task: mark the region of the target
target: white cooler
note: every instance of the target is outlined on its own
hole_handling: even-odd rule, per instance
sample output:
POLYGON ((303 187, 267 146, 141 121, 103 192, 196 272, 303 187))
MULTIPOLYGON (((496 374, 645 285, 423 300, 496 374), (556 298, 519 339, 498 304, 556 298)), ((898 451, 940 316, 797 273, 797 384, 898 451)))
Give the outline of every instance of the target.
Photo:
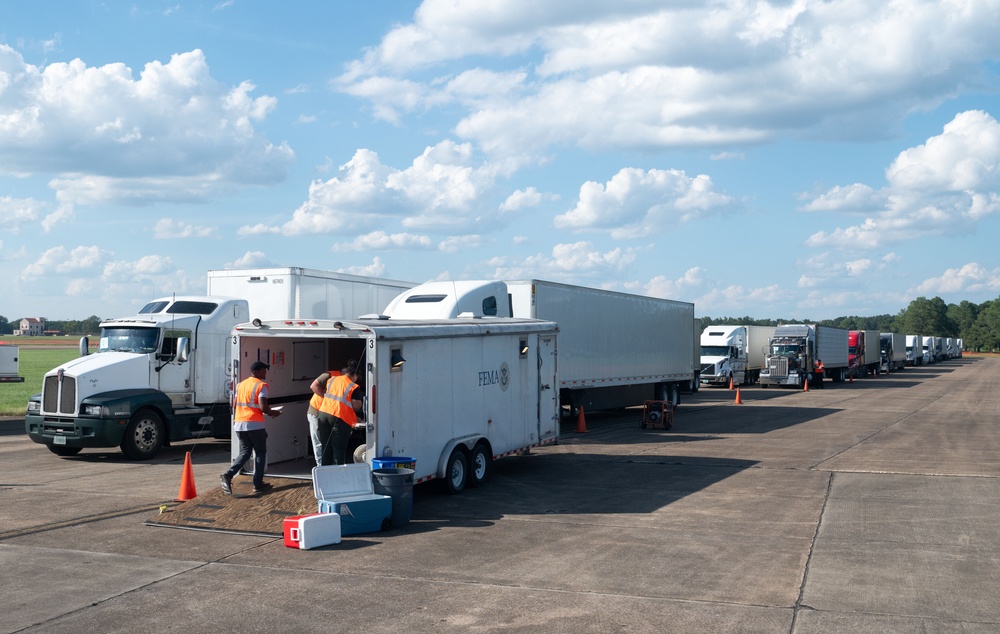
POLYGON ((307 515, 287 517, 284 521, 284 544, 290 548, 310 549, 341 542, 341 519, 338 513, 315 513, 307 515))

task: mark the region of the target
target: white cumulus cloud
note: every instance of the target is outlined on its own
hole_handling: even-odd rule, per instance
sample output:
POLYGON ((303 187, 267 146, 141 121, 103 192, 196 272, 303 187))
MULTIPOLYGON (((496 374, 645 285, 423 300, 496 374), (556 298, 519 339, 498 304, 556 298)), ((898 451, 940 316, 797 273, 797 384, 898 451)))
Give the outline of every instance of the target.
POLYGON ((589 181, 582 186, 576 208, 555 217, 555 227, 579 230, 608 231, 613 238, 622 239, 642 237, 661 232, 666 228, 699 217, 724 212, 735 208, 737 203, 733 197, 715 191, 710 177, 703 175, 691 177, 679 170, 643 170, 636 168, 623 168, 605 184, 589 181))

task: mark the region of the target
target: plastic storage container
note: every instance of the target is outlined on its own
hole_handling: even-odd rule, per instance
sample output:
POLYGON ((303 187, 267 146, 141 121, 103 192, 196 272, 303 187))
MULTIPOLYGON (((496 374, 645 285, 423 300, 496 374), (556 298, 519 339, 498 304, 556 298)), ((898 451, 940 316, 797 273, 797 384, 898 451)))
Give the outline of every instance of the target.
POLYGON ((389 456, 387 457, 378 457, 372 459, 372 470, 383 469, 402 468, 415 470, 415 458, 401 456, 395 457, 389 456))
POLYGON ((414 480, 414 470, 409 468, 381 468, 372 470, 373 487, 375 493, 389 496, 392 500, 392 524, 394 528, 407 525, 412 517, 412 495, 414 480))

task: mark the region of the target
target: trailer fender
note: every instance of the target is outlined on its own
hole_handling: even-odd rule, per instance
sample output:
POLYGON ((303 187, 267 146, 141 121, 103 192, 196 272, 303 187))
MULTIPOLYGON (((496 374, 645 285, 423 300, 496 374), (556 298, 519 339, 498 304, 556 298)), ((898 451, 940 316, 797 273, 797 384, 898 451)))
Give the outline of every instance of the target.
POLYGON ((483 436, 479 435, 471 435, 453 439, 447 442, 439 456, 436 474, 438 478, 442 478, 446 477, 449 460, 454 449, 460 445, 464 445, 464 452, 468 455, 483 436))

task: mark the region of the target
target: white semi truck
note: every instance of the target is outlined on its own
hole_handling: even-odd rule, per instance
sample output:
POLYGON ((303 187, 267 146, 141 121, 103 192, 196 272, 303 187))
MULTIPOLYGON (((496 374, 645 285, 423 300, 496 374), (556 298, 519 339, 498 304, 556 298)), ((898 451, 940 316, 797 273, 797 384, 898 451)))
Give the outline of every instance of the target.
POLYGON ((765 367, 761 370, 760 383, 763 388, 773 385, 803 388, 805 383, 813 380, 814 361, 821 360, 824 366, 824 377, 830 377, 833 382, 844 382, 848 368, 848 331, 844 329, 813 324, 777 325, 771 338, 765 361, 765 367))
POLYGON ((303 323, 320 318, 341 318, 383 309, 389 298, 413 284, 305 269, 290 268, 229 271, 215 279, 226 279, 228 296, 188 296, 159 298, 148 303, 136 315, 102 322, 99 348, 96 354, 89 354, 86 338, 81 341, 81 356, 46 373, 40 394, 30 397, 24 424, 29 437, 62 457, 75 455, 85 448, 119 447, 127 457, 138 460, 151 458, 173 441, 202 437, 229 438, 231 413, 230 336, 236 324, 267 318, 303 323))
POLYGON ((700 378, 702 384, 728 386, 731 380, 734 385, 750 385, 758 382, 769 338, 774 334, 774 327, 739 325, 716 325, 705 328, 701 335, 700 378))
POLYGON ((559 429, 556 370, 557 324, 547 321, 516 319, 387 320, 371 319, 296 322, 276 321, 238 325, 232 332, 231 374, 236 382, 248 376, 251 362, 265 358, 271 363, 268 375, 269 403, 282 405, 282 417, 267 421, 269 475, 302 476, 305 455, 309 437, 305 414, 311 394, 309 383, 327 369, 343 367, 348 360, 359 361, 358 396, 363 395, 364 409, 354 429, 363 436, 364 450, 352 454, 371 464, 374 459, 405 457, 415 462, 415 483, 441 477, 452 493, 484 482, 496 458, 557 442, 559 429))
POLYGON ((915 366, 923 365, 923 354, 922 337, 918 335, 906 335, 906 365, 915 366))
POLYGON ((19 347, 16 345, 11 345, 4 342, 0 342, 0 383, 11 383, 24 382, 24 377, 19 376, 19 347))
POLYGON ((448 281, 430 282, 405 291, 386 307, 385 316, 394 319, 454 318, 464 315, 472 317, 509 317, 539 319, 556 322, 559 327, 559 401, 568 411, 613 409, 641 405, 647 400, 664 400, 679 406, 682 392, 696 390, 694 305, 690 303, 538 280, 510 281, 448 281))

